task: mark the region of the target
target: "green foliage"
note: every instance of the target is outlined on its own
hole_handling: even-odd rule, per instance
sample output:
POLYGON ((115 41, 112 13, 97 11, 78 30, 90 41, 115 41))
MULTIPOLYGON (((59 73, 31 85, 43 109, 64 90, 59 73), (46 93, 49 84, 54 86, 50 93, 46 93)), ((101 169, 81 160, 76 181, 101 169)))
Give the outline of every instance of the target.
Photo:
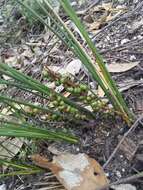
POLYGON ((0 166, 2 165, 13 169, 13 171, 11 172, 6 173, 2 173, 0 174, 0 178, 9 176, 22 175, 26 175, 35 174, 43 172, 43 170, 37 167, 29 165, 24 165, 20 163, 16 162, 17 163, 10 161, 5 161, 7 160, 0 159, 0 166))
MULTIPOLYGON (((96 118, 96 113, 100 112, 103 113, 108 113, 108 105, 100 100, 97 95, 90 90, 86 85, 79 83, 74 82, 68 78, 57 75, 48 71, 47 75, 49 79, 55 81, 56 85, 58 86, 62 84, 67 91, 71 93, 72 96, 77 98, 77 102, 63 96, 62 94, 58 93, 44 85, 38 81, 12 68, 5 64, 0 63, 0 71, 1 75, 6 75, 12 79, 8 81, 1 79, 0 82, 1 84, 5 84, 9 86, 13 86, 25 91, 27 91, 47 101, 47 106, 38 105, 33 102, 28 102, 24 100, 20 100, 0 94, 0 101, 11 109, 13 114, 17 117, 26 119, 27 114, 29 118, 34 116, 37 114, 46 114, 46 118, 50 121, 61 121, 88 120, 96 118), (85 108, 85 105, 91 107, 91 111, 85 108)), ((95 66, 91 59, 84 49, 64 23, 52 8, 50 4, 46 1, 40 1, 36 0, 35 4, 42 12, 50 18, 52 25, 52 27, 41 17, 40 13, 35 10, 30 6, 34 6, 33 1, 31 3, 26 1, 27 2, 18 1, 23 8, 51 30, 53 31, 55 35, 59 37, 67 46, 82 62, 88 70, 92 78, 96 80, 112 103, 116 111, 129 123, 131 118, 131 115, 122 97, 104 64, 103 59, 94 45, 90 39, 87 32, 67 0, 62 0, 61 4, 64 9, 78 28, 83 36, 96 59, 98 65, 102 73, 101 75, 99 71, 95 66)), ((10 125, 2 123, 0 130, 0 135, 4 136, 10 136, 38 138, 57 140, 60 139, 75 142, 75 139, 72 137, 68 139, 67 135, 57 133, 57 136, 51 132, 47 131, 47 135, 43 133, 40 129, 35 128, 36 131, 34 133, 34 127, 22 128, 15 128, 11 123, 10 125), (9 130, 9 133, 6 132, 9 130)))
MULTIPOLYGON (((43 139, 55 141, 62 140, 72 143, 77 143, 78 139, 75 137, 62 131, 50 129, 42 128, 44 126, 43 122, 39 128, 39 124, 32 125, 30 124, 36 116, 40 117, 44 115, 46 123, 56 121, 57 123, 61 121, 70 123, 71 122, 89 121, 91 119, 96 119, 96 114, 100 113, 105 114, 117 112, 129 125, 132 119, 132 115, 117 88, 116 85, 106 67, 102 57, 88 35, 88 34, 80 20, 71 6, 68 0, 54 1, 60 3, 63 8, 72 21, 77 27, 87 44, 96 60, 99 69, 98 70, 91 58, 74 35, 65 24, 59 16, 56 9, 51 6, 51 1, 41 0, 32 1, 28 0, 17 0, 21 7, 22 14, 32 22, 39 21, 52 31, 81 61, 87 69, 90 75, 98 84, 101 87, 109 101, 114 106, 114 110, 109 108, 107 102, 103 102, 88 86, 78 81, 74 81, 68 77, 49 72, 42 74, 50 80, 55 82, 56 86, 63 85, 64 89, 71 94, 72 99, 66 97, 29 76, 28 76, 5 64, 0 63, 0 74, 10 77, 10 80, 0 79, 0 83, 8 86, 13 87, 32 94, 40 98, 46 102, 44 106, 39 103, 37 104, 33 101, 28 101, 23 98, 20 98, 8 96, 1 92, 0 95, 0 101, 1 105, 9 109, 16 122, 12 122, 7 119, 0 119, 0 136, 17 137, 21 137, 33 139, 43 139), (50 22, 47 22, 46 18, 50 18, 50 22), (91 108, 87 110, 86 106, 91 108)), ((23 171, 22 170, 14 172, 10 174, 3 174, 2 176, 12 175, 27 174, 38 172, 40 171, 35 169, 28 172, 27 170, 23 171)), ((2 160, 1 163, 5 164, 2 160)))
MULTIPOLYGON (((39 8, 39 3, 44 6, 43 1, 44 0, 38 0, 36 3, 35 0, 24 0, 23 3, 26 4, 29 8, 33 10, 39 15, 46 20, 48 18, 46 13, 42 11, 44 10, 40 7, 39 8)), ((27 10, 24 6, 19 6, 21 7, 18 7, 21 14, 32 24, 36 22, 37 20, 32 13, 27 10)), ((49 3, 53 6, 54 10, 58 13, 60 5, 59 1, 57 0, 48 0, 49 3)), ((49 22, 49 20, 46 21, 49 22)))
MULTIPOLYGON (((38 13, 41 17, 45 17, 47 15, 45 14, 44 14, 41 8, 40 9, 37 3, 34 2, 36 1, 30 0, 24 0, 24 3, 28 4, 26 5, 28 6, 36 12, 37 12, 37 15, 38 13)), ((36 20, 32 13, 31 13, 28 11, 27 10, 25 7, 22 6, 21 5, 19 10, 23 16, 25 16, 31 24, 34 22, 36 22, 36 20)), ((42 3, 42 0, 40 0, 38 1, 42 3)))
POLYGON ((64 140, 72 143, 76 143, 78 142, 77 139, 71 136, 61 132, 54 132, 44 129, 38 128, 35 126, 29 126, 31 125, 26 123, 18 124, 20 123, 15 123, 3 121, 1 121, 0 126, 0 135, 2 136, 19 137, 23 137, 33 139, 45 139, 57 141, 58 140, 64 140))
POLYGON ((101 71, 101 72, 95 67, 94 63, 89 56, 82 46, 77 40, 72 33, 53 9, 50 4, 46 1, 44 0, 41 5, 41 3, 36 0, 36 1, 39 6, 48 17, 50 18, 52 25, 47 24, 45 21, 39 14, 25 4, 20 1, 18 2, 22 5, 31 13, 42 23, 50 29, 59 39, 63 41, 66 45, 82 62, 88 70, 93 79, 96 80, 105 93, 108 98, 114 107, 116 111, 120 113, 125 120, 129 123, 132 116, 122 97, 122 96, 118 90, 115 83, 112 79, 110 74, 106 68, 105 64, 102 57, 89 37, 87 32, 71 6, 68 0, 62 0, 60 1, 62 6, 67 14, 68 14, 70 18, 75 24, 81 33, 87 44, 91 50, 96 59, 97 64, 101 71))

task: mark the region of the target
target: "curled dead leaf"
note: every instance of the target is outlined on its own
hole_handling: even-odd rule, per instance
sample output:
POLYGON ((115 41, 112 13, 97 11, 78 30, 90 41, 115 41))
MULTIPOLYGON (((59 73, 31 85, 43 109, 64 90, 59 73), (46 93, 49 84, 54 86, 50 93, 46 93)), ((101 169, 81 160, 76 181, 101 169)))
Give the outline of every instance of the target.
POLYGON ((48 159, 44 159, 46 158, 39 156, 41 155, 34 155, 31 157, 35 164, 43 168, 50 169, 57 178, 63 185, 67 190, 96 190, 108 185, 108 180, 102 168, 98 162, 85 154, 79 154, 75 155, 67 153, 66 154, 62 154, 54 157, 52 162, 49 162, 48 159))

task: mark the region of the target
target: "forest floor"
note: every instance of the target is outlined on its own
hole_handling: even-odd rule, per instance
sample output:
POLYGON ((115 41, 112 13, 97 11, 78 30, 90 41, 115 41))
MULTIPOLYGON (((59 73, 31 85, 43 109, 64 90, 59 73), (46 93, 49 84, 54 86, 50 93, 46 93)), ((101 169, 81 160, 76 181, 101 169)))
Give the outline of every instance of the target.
MULTIPOLYGON (((112 118, 103 121, 99 116, 96 121, 92 121, 88 123, 82 123, 82 126, 68 126, 73 133, 80 138, 80 144, 76 145, 72 145, 61 142, 44 142, 38 144, 38 149, 39 153, 51 159, 55 151, 61 152, 80 153, 85 153, 99 162, 104 170, 111 183, 128 177, 143 171, 143 0, 120 0, 116 1, 104 0, 90 0, 83 4, 75 6, 78 14, 85 24, 93 41, 106 61, 113 78, 117 83, 119 89, 122 93, 128 105, 135 115, 137 119, 134 124, 130 128, 118 118, 112 118)), ((45 66, 61 68, 68 64, 73 60, 77 60, 70 51, 66 51, 62 46, 60 42, 56 42, 49 31, 45 32, 40 26, 29 26, 24 19, 19 18, 17 14, 12 12, 16 21, 7 22, 0 17, 0 52, 2 60, 7 63, 38 80, 43 81, 42 76, 42 71, 45 66), (23 61, 19 65, 19 60, 23 61)), ((22 176, 10 177, 0 180, 0 184, 6 184, 6 190, 36 190, 56 189, 60 189, 61 187, 55 178, 50 178, 48 173, 31 176, 22 176)), ((77 78, 87 81, 89 85, 93 85, 96 89, 97 84, 93 82, 85 69, 81 67, 79 72, 75 74, 77 78)), ((143 178, 126 181, 124 182, 132 185, 138 190, 143 190, 143 178)), ((7 92, 14 96, 24 96, 31 99, 27 94, 8 88, 7 92)), ((75 30, 77 29, 69 22, 69 27, 75 30)), ((2 1, 0 4, 2 10, 5 5, 2 1)), ((80 35, 77 30, 77 35, 80 35)))

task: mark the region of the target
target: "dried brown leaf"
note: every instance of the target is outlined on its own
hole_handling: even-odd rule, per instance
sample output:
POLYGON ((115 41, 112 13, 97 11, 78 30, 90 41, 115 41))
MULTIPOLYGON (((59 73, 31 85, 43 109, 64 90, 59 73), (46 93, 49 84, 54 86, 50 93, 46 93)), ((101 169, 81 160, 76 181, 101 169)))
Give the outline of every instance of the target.
POLYGON ((57 178, 63 185, 67 190, 86 190, 90 189, 91 190, 95 190, 103 187, 106 185, 108 185, 108 181, 102 168, 97 161, 91 158, 85 154, 79 154, 75 155, 67 153, 66 153, 54 157, 52 162, 50 162, 46 159, 38 155, 36 155, 32 156, 32 160, 36 163, 35 164, 41 167, 51 169, 53 173, 54 174, 55 174, 57 178))

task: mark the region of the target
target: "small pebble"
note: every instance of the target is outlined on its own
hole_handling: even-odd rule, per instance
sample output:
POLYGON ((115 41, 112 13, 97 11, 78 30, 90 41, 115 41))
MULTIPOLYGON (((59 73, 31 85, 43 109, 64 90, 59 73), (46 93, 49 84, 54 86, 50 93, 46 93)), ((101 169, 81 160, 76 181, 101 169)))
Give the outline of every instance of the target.
POLYGON ((136 59, 135 55, 131 55, 130 58, 131 61, 136 60, 136 59))
POLYGON ((78 146, 76 149, 76 151, 78 151, 79 153, 80 150, 78 146))
POLYGON ((134 0, 134 3, 138 3, 138 0, 134 0))
POLYGON ((129 39, 125 39, 121 40, 121 45, 122 45, 130 41, 129 39))
POLYGON ((110 134, 110 132, 108 132, 106 136, 108 137, 110 134))
POLYGON ((122 176, 120 172, 121 171, 116 171, 116 174, 118 178, 121 178, 122 176))
POLYGON ((123 155, 120 155, 120 158, 123 158, 123 155))
POLYGON ((137 36, 134 36, 133 39, 136 40, 137 38, 137 36))
POLYGON ((106 177, 110 177, 110 174, 109 173, 105 173, 106 177))
POLYGON ((137 37, 140 41, 143 37, 141 35, 138 35, 137 37))
POLYGON ((109 41, 110 41, 110 37, 108 36, 105 38, 109 41))

